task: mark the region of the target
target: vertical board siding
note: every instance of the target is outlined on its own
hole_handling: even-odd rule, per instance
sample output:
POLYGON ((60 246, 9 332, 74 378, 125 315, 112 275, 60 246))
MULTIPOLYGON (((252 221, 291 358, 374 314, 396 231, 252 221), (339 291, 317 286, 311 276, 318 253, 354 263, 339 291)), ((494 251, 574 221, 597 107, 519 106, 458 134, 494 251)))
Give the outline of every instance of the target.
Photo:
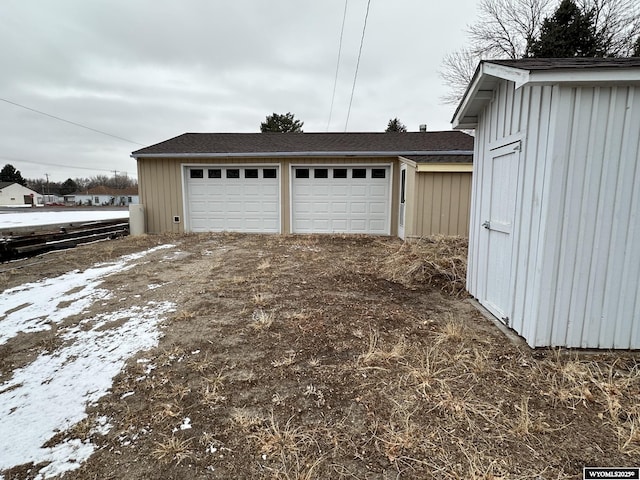
POLYGON ((417 174, 415 183, 416 193, 414 197, 416 201, 415 207, 411 209, 412 219, 410 237, 422 237, 435 234, 469 236, 470 201, 472 177, 471 172, 422 172, 417 174))
POLYGON ((629 275, 640 262, 640 251, 633 246, 640 244, 640 236, 634 224, 634 216, 638 209, 637 174, 640 115, 640 101, 637 87, 564 87, 561 94, 573 108, 573 136, 577 140, 567 144, 567 156, 558 160, 566 163, 566 178, 562 189, 550 192, 554 200, 565 205, 564 217, 554 219, 564 225, 550 241, 557 244, 560 251, 556 279, 557 286, 570 294, 555 296, 552 317, 551 344, 587 348, 640 348, 640 344, 632 338, 639 319, 636 309, 636 299, 640 286, 640 279, 637 274, 629 275))
POLYGON ((471 200, 471 211, 469 225, 469 240, 468 249, 466 287, 468 292, 478 299, 480 290, 479 278, 480 244, 479 231, 481 223, 481 214, 483 206, 482 201, 482 181, 484 170, 484 156, 488 145, 486 122, 487 113, 485 109, 479 116, 479 127, 475 132, 476 134, 474 144, 474 171, 472 177, 471 200))
POLYGON ((548 133, 553 128, 552 111, 554 89, 549 86, 529 86, 522 89, 523 105, 519 122, 524 132, 519 183, 518 201, 514 228, 515 232, 513 253, 514 257, 513 285, 514 297, 512 316, 512 327, 530 341, 536 334, 536 324, 526 320, 537 317, 537 300, 541 286, 538 273, 542 247, 541 236, 544 231, 543 220, 544 182, 548 161, 550 145, 548 133))
POLYGON ((480 115, 476 138, 469 251, 467 287, 472 295, 483 298, 486 262, 483 258, 484 244, 480 225, 488 205, 485 159, 490 158, 490 149, 523 134, 523 142, 514 228, 513 273, 510 291, 513 296, 512 326, 532 346, 558 346, 592 348, 640 349, 640 197, 640 86, 525 86, 517 90, 506 81, 497 85, 493 99, 480 115))

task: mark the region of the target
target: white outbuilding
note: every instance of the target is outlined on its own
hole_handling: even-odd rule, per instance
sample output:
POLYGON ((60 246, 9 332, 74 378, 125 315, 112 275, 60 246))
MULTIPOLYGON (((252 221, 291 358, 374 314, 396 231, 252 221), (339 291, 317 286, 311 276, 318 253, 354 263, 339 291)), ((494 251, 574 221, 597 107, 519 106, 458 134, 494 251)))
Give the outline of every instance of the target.
POLYGON ((16 182, 0 182, 0 206, 9 206, 13 207, 18 206, 22 206, 43 205, 43 196, 37 192, 22 185, 16 182))
POLYGON ((467 281, 467 290, 496 317, 520 334, 532 348, 554 346, 611 349, 640 349, 640 58, 616 59, 530 59, 481 62, 452 120, 454 128, 476 130, 467 281))

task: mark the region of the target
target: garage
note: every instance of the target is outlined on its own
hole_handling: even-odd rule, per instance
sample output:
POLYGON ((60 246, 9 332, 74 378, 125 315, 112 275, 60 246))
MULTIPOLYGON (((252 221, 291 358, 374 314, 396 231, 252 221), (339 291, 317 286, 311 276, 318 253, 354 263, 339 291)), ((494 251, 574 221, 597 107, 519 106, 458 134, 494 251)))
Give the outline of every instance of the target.
POLYGON ((215 232, 228 231, 252 233, 280 233, 279 174, 279 167, 274 165, 244 166, 232 165, 228 166, 214 165, 204 166, 203 165, 185 167, 186 201, 187 228, 191 232, 215 232))
POLYGON ((390 235, 391 170, 389 165, 359 166, 334 165, 330 166, 305 166, 292 166, 292 232, 297 233, 354 233, 390 235))

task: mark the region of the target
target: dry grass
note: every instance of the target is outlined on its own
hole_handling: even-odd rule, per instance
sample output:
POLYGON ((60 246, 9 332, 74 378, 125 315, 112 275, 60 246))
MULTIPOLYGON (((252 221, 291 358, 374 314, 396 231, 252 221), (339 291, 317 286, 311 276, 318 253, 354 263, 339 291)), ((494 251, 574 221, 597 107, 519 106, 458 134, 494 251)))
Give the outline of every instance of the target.
POLYGON ((402 358, 407 348, 407 344, 404 337, 399 337, 394 345, 387 349, 383 348, 379 345, 380 341, 379 332, 376 330, 370 330, 369 335, 369 343, 366 351, 358 357, 357 363, 362 366, 370 366, 379 363, 387 363, 392 361, 396 361, 402 358))
POLYGON ((235 427, 240 429, 244 433, 249 433, 264 423, 265 419, 248 408, 234 408, 231 413, 230 418, 231 424, 235 427))
POLYGON ((309 443, 313 442, 313 437, 301 427, 294 425, 293 417, 289 418, 283 425, 279 423, 272 412, 268 420, 253 434, 248 437, 255 442, 260 452, 266 455, 272 455, 276 457, 282 457, 297 456, 309 443))
POLYGON ((257 309, 253 311, 252 318, 253 322, 251 325, 254 329, 259 330, 265 330, 269 329, 272 325, 274 320, 274 314, 271 312, 267 312, 261 309, 257 309))
MULTIPOLYGON (((108 405, 101 401, 94 416, 106 414, 114 430, 97 444, 106 445, 87 464, 94 465, 95 472, 68 473, 70 479, 125 477, 133 464, 144 478, 181 478, 368 479, 568 479, 579 478, 583 464, 635 464, 640 455, 640 369, 635 353, 590 355, 557 351, 533 351, 510 344, 465 303, 420 285, 429 283, 448 293, 459 293, 464 280, 459 269, 464 258, 458 238, 436 238, 402 246, 396 240, 322 237, 247 236, 239 247, 232 246, 216 274, 216 311, 196 308, 202 300, 188 297, 179 309, 199 313, 186 322, 170 322, 163 345, 178 346, 144 354, 154 369, 135 364, 116 380, 108 405), (188 416, 194 426, 165 437, 159 434, 178 428, 188 416), (450 256, 431 263, 440 248, 450 256), (121 399, 122 392, 135 391, 135 395, 121 399), (118 446, 118 456, 107 449, 112 445, 118 446), (121 448, 124 439, 131 442, 131 448, 121 448)), ((197 251, 241 240, 242 236, 193 237, 197 251)), ((79 423, 72 432, 86 436, 91 422, 79 423)))
POLYGON ((164 464, 175 462, 176 465, 180 465, 184 461, 193 458, 194 454, 192 450, 188 447, 192 439, 181 440, 173 436, 166 436, 164 440, 160 442, 155 442, 155 448, 151 453, 154 458, 164 464))
POLYGON ((381 274, 390 280, 411 287, 423 284, 434 286, 449 294, 457 296, 465 296, 468 240, 466 238, 440 235, 433 236, 425 237, 417 241, 404 243, 381 264, 381 274))

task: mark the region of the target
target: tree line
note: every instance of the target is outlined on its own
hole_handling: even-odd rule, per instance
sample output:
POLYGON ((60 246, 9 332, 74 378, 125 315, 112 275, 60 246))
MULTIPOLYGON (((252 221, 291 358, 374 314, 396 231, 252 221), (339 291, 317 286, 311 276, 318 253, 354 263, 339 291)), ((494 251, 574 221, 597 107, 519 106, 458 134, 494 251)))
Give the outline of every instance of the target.
MULTIPOLYGON (((283 114, 274 113, 271 115, 266 116, 265 121, 261 123, 260 128, 261 133, 303 133, 302 128, 305 123, 295 118, 295 115, 290 112, 283 114)), ((407 132, 406 126, 396 117, 389 120, 385 133, 396 132, 407 132)))
POLYGON ((116 189, 132 188, 137 187, 137 180, 132 178, 125 174, 111 176, 103 175, 98 175, 90 177, 78 177, 74 179, 69 178, 62 182, 50 181, 44 178, 34 179, 24 178, 19 170, 10 164, 6 164, 0 171, 0 182, 13 182, 18 183, 39 193, 49 195, 58 195, 62 196, 80 192, 99 186, 116 189))

